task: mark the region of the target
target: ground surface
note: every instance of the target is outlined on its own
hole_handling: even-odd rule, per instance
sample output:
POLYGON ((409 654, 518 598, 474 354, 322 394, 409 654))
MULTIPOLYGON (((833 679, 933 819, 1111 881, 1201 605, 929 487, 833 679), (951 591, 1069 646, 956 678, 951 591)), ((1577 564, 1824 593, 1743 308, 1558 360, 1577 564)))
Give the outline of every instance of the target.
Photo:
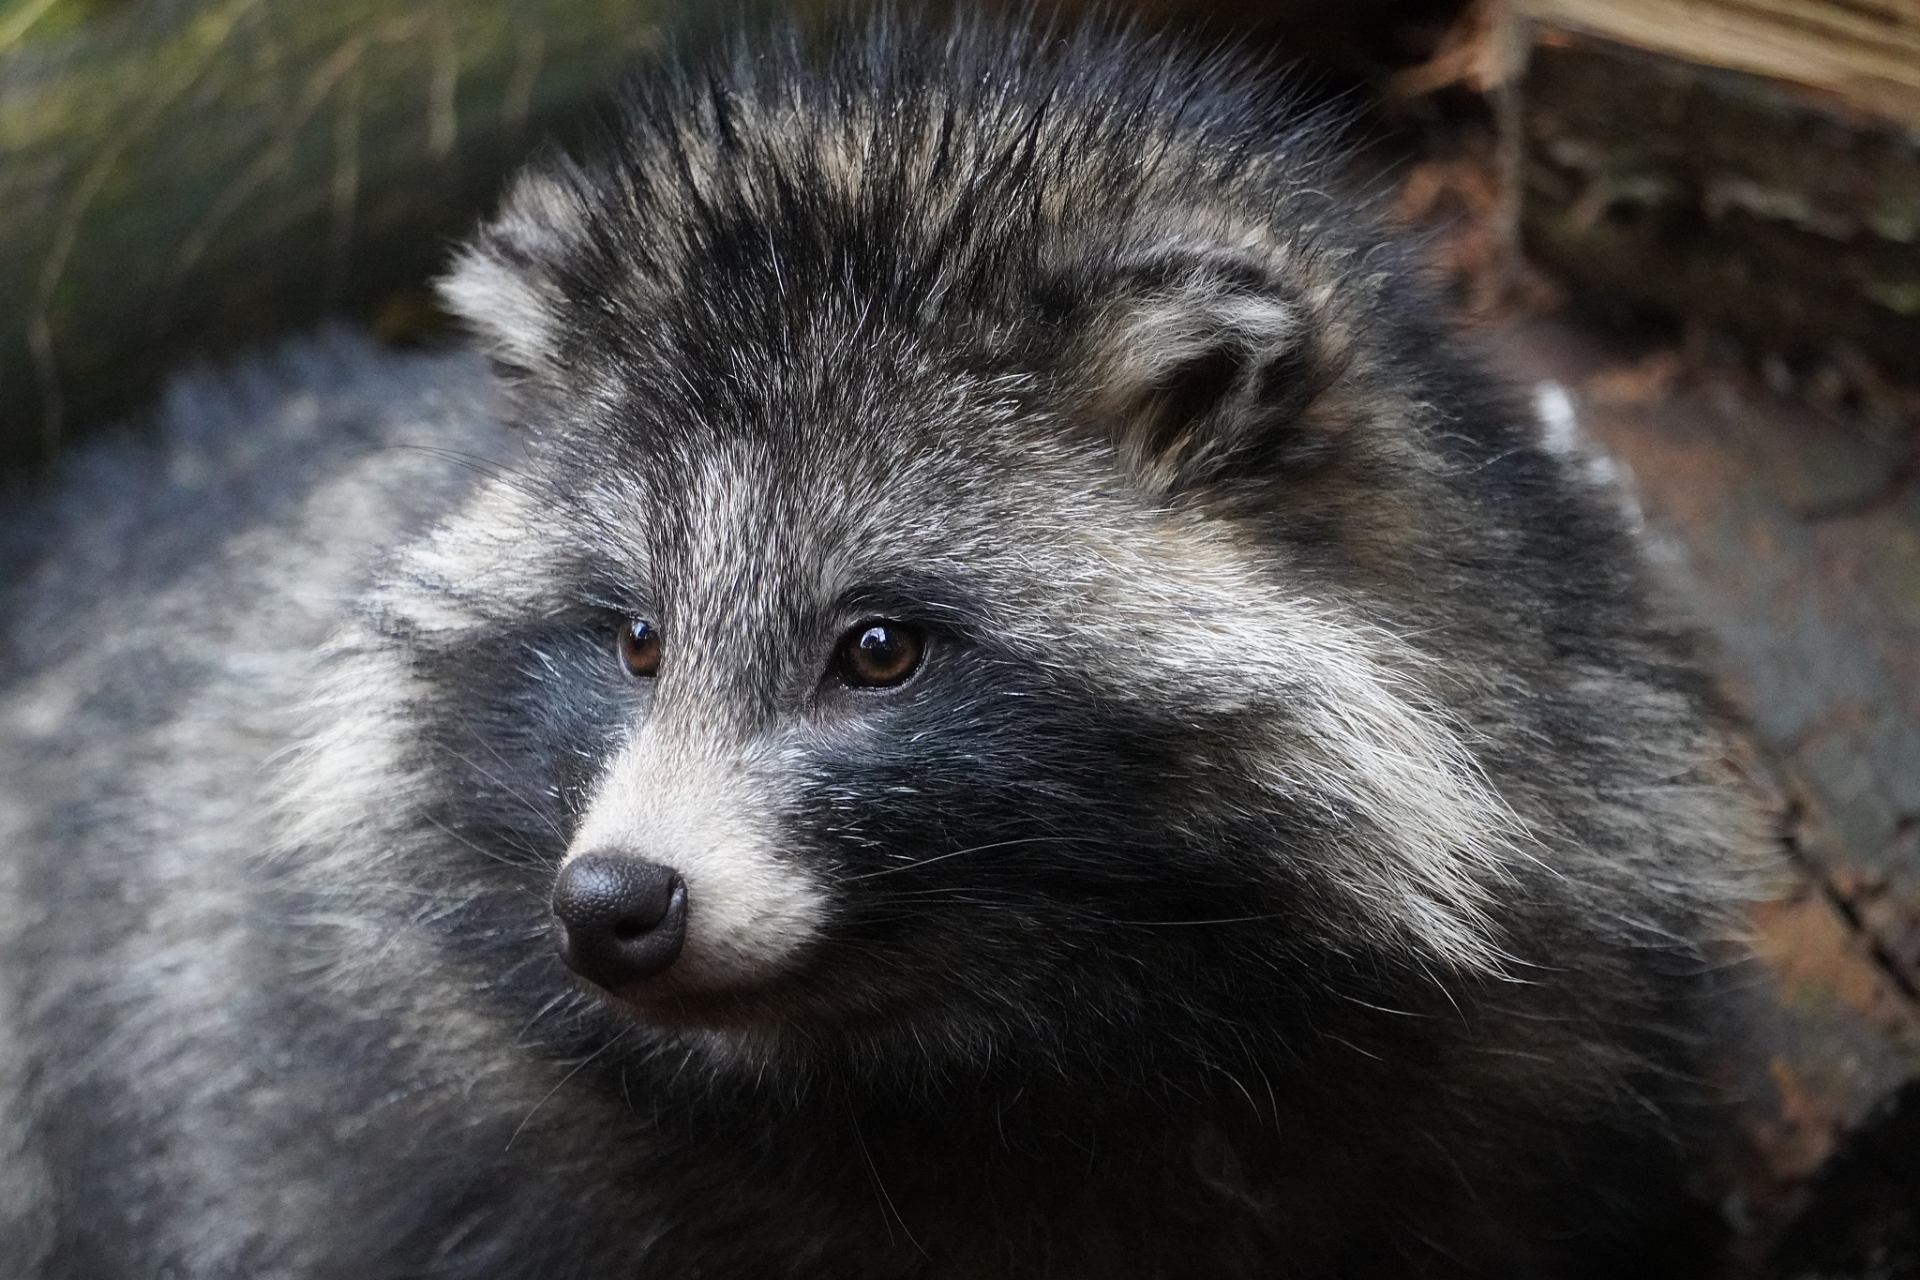
POLYGON ((1791 1280, 1897 1280, 1920 1275, 1920 1085, 1920 1042, 1920 483, 1915 483, 1916 419, 1898 399, 1847 392, 1821 408, 1821 390, 1776 367, 1769 378, 1665 348, 1629 353, 1557 319, 1525 319, 1491 325, 1494 348, 1549 421, 1585 444, 1644 519, 1649 543, 1680 608, 1704 630, 1718 677, 1752 741, 1755 767, 1779 796, 1782 852, 1774 894, 1756 916, 1758 1042, 1730 1056, 1727 1081, 1743 1097, 1747 1150, 1735 1156, 1726 1216, 1746 1237, 1747 1267, 1791 1280), (1770 1242, 1798 1214, 1782 1244, 1770 1242))

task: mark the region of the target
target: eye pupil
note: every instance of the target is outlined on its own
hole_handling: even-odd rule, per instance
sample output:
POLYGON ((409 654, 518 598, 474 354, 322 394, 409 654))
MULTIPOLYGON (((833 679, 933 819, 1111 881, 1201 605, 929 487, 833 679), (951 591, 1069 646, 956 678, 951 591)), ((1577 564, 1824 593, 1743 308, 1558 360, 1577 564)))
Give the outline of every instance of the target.
POLYGON ((857 687, 891 687, 905 682, 919 667, 925 643, 917 631, 900 623, 888 621, 873 621, 857 625, 844 636, 839 647, 838 664, 840 677, 846 684, 857 687))
POLYGON ((658 629, 644 619, 631 619, 622 626, 619 635, 619 649, 622 662, 631 675, 642 678, 651 678, 657 674, 661 655, 661 644, 658 629))

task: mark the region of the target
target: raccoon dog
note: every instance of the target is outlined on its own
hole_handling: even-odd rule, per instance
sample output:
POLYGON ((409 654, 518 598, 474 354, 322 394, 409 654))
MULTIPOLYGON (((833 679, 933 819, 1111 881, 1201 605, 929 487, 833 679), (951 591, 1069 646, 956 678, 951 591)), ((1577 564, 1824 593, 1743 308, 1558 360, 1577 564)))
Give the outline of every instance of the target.
POLYGON ((1653 616, 1623 528, 1456 349, 1408 262, 1332 178, 1333 135, 1230 61, 1091 30, 1035 38, 965 21, 927 36, 886 24, 652 77, 601 158, 524 174, 443 283, 490 357, 381 355, 340 335, 175 391, 157 444, 106 446, 13 520, 4 714, 3 1270, 9 1277, 1645 1277, 1681 1256, 1683 1165, 1742 810, 1722 780, 1695 675, 1653 616))

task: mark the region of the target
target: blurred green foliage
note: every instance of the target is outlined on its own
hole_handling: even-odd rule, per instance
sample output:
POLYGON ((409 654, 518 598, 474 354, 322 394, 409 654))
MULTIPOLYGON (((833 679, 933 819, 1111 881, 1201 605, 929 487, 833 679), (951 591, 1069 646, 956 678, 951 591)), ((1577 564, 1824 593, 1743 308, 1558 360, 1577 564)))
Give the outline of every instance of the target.
POLYGON ((694 0, 10 0, 0 10, 0 462, 15 464, 49 456, 77 431, 139 404, 168 369, 335 313, 376 322, 397 336, 431 326, 433 314, 418 291, 458 236, 489 206, 505 173, 544 137, 572 138, 598 96, 663 40, 663 24, 687 25, 694 0))
POLYGON ((0 8, 0 54, 28 39, 44 39, 63 34, 76 28, 89 18, 108 8, 129 3, 129 0, 7 0, 0 8))

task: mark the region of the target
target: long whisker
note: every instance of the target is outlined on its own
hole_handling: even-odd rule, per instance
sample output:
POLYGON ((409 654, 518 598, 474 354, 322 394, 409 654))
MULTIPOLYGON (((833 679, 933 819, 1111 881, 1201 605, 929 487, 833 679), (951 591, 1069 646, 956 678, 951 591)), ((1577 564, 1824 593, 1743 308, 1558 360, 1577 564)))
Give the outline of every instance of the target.
POLYGON ((1115 922, 1125 925, 1147 927, 1195 927, 1264 922, 1293 918, 1293 913, 1274 912, 1242 916, 1207 919, 1175 920, 1138 920, 1122 919, 1115 922))
POLYGON ((547 865, 535 850, 520 850, 524 857, 516 858, 485 847, 476 841, 450 827, 430 814, 424 815, 426 822, 447 837, 482 857, 516 870, 539 870, 547 865))
POLYGON ((849 883, 871 879, 917 869, 953 858, 1018 845, 1038 843, 1090 843, 1074 837, 1050 835, 1020 838, 988 843, 955 850, 901 865, 863 873, 845 878, 849 883))
MULTIPOLYGON (((482 766, 478 761, 449 745, 442 744, 442 748, 451 756, 471 768, 485 780, 504 791, 544 824, 555 837, 564 841, 566 837, 556 821, 511 785, 482 766)), ((489 745, 489 750, 499 759, 499 753, 489 745)))
POLYGON ((575 1076, 593 1061, 619 1043, 633 1029, 630 1025, 575 1066, 530 1110, 510 1137, 503 1150, 508 1150, 537 1112, 575 1076))
MULTIPOLYGON (((1104 925, 1147 928, 1210 927, 1238 924, 1271 922, 1295 918, 1291 912, 1270 912, 1227 917, 1148 920, 1132 919, 1061 902, 1048 902, 1049 912, 1104 925)), ((929 899, 966 906, 1028 905, 1028 899, 1018 891, 963 884, 888 892, 875 900, 877 904, 902 903, 920 899, 929 899)), ((911 918, 910 913, 903 913, 899 918, 911 918)))

